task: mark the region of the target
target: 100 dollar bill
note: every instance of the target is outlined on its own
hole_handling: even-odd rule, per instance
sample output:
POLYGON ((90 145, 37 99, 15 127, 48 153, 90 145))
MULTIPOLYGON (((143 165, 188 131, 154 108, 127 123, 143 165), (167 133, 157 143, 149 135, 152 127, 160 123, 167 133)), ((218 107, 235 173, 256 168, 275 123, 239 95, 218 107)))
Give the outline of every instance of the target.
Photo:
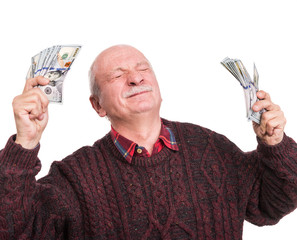
POLYGON ((251 78, 245 67, 241 61, 242 60, 236 59, 231 59, 227 57, 221 61, 221 64, 238 80, 240 84, 243 88, 244 92, 246 107, 246 114, 248 119, 260 124, 262 111, 258 112, 253 112, 252 107, 257 100, 258 102, 257 93, 258 89, 259 91, 258 83, 259 85, 259 75, 255 65, 254 63, 254 72, 253 81, 251 78))
POLYGON ((78 54, 81 48, 81 45, 58 45, 51 47, 44 50, 32 57, 31 61, 31 65, 27 74, 27 79, 39 76, 44 76, 50 80, 49 84, 45 86, 38 86, 46 95, 50 102, 55 102, 62 103, 63 99, 63 84, 66 76, 78 54))

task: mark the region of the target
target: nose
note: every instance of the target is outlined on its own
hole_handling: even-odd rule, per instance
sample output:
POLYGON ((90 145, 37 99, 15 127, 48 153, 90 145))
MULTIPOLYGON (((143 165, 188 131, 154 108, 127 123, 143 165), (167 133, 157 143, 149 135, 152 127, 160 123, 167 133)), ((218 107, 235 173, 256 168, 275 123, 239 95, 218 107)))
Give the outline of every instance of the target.
POLYGON ((133 86, 140 85, 144 80, 142 75, 137 71, 132 71, 134 72, 130 72, 128 75, 128 79, 127 77, 128 84, 129 86, 133 86))

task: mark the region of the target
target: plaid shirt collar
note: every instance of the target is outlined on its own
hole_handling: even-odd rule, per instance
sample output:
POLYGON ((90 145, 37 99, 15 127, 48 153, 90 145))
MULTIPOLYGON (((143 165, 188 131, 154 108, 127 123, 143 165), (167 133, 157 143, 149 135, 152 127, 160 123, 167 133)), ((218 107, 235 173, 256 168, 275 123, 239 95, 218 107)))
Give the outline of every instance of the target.
MULTIPOLYGON (((133 156, 137 156, 150 157, 150 155, 148 151, 143 147, 139 146, 134 142, 126 138, 121 135, 111 126, 111 136, 114 143, 117 148, 124 158, 131 164, 133 156)), ((173 150, 178 151, 178 147, 176 142, 175 137, 171 129, 166 126, 165 126, 162 121, 161 129, 159 137, 157 141, 154 145, 153 151, 151 155, 153 155, 161 151, 164 147, 168 147, 168 148, 173 150)))

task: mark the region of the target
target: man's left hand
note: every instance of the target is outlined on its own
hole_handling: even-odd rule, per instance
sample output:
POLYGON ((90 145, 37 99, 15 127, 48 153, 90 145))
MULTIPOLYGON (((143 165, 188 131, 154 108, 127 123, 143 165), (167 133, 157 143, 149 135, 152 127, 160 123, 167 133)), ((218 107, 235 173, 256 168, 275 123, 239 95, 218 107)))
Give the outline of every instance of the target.
POLYGON ((254 122, 253 123, 253 127, 256 134, 263 142, 269 145, 275 145, 281 142, 283 138, 284 134, 284 128, 286 124, 286 119, 284 115, 279 106, 273 103, 272 102, 269 94, 263 91, 257 91, 257 97, 261 100, 256 102, 253 106, 253 111, 257 112, 263 109, 267 110, 262 114, 260 125, 254 122))

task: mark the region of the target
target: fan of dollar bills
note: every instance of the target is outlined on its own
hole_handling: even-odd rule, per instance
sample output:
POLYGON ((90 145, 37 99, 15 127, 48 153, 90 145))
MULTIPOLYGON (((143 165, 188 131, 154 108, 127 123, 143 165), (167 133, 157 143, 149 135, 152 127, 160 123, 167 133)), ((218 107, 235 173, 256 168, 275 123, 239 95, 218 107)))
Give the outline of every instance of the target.
POLYGON ((259 75, 256 68, 255 63, 254 66, 254 72, 253 81, 251 78, 245 67, 241 61, 242 60, 236 59, 231 59, 227 57, 221 61, 221 63, 239 82, 243 88, 245 97, 246 107, 246 112, 248 120, 251 120, 259 124, 260 124, 261 115, 263 111, 257 112, 252 111, 252 107, 254 104, 258 99, 256 94, 259 89, 258 85, 259 83, 259 75))
POLYGON ((49 84, 45 86, 38 86, 46 95, 50 102, 55 102, 62 103, 63 99, 63 83, 66 76, 69 70, 81 48, 81 46, 77 45, 58 45, 51 47, 44 50, 32 57, 32 61, 26 79, 35 77, 40 76, 44 76, 50 80, 49 84))

